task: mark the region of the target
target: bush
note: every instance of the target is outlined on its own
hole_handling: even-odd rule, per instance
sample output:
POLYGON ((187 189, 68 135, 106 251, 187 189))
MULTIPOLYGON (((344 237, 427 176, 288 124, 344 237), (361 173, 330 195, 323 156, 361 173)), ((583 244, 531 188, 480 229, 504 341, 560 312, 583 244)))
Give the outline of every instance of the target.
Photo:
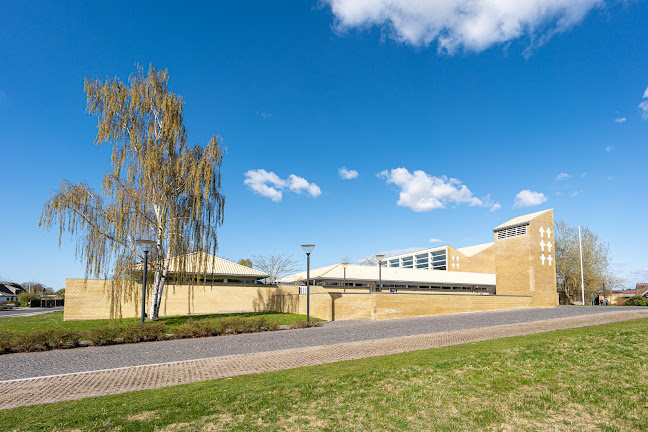
POLYGON ((635 296, 626 299, 625 304, 627 306, 648 306, 647 299, 641 296, 635 296))
POLYGON ((29 306, 31 300, 35 299, 37 298, 37 294, 24 291, 25 292, 21 292, 18 296, 18 301, 20 302, 21 306, 25 307, 29 306))
POLYGON ((188 337, 192 338, 214 336, 222 333, 222 328, 218 325, 219 323, 212 320, 205 319, 197 321, 189 320, 183 324, 175 328, 174 332, 181 337, 188 337))
POLYGON ((106 325, 108 326, 93 328, 84 333, 84 337, 91 341, 96 345, 109 345, 113 343, 112 341, 117 338, 122 337, 122 328, 117 325, 106 325))

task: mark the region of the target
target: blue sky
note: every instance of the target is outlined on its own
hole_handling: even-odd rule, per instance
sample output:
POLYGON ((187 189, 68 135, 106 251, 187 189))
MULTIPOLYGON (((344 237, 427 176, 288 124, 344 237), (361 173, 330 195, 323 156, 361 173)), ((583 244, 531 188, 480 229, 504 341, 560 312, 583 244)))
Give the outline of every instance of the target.
POLYGON ((235 260, 258 254, 286 253, 302 259, 300 244, 314 242, 313 267, 387 251, 449 243, 457 247, 492 241, 492 227, 517 215, 554 207, 556 219, 589 227, 612 245, 613 270, 633 284, 648 279, 646 213, 648 119, 648 72, 648 4, 639 1, 569 0, 516 2, 511 0, 493 1, 409 2, 397 0, 280 1, 216 2, 200 6, 189 2, 0 2, 0 157, 2 161, 0 231, 0 277, 20 282, 34 280, 62 289, 66 277, 83 277, 84 265, 75 259, 75 240, 65 235, 59 248, 58 233, 41 231, 37 225, 43 204, 62 179, 98 186, 110 163, 110 147, 95 147, 96 120, 85 113, 84 76, 127 78, 137 63, 169 69, 171 88, 185 99, 185 121, 191 143, 204 143, 216 132, 228 148, 222 169, 226 219, 219 232, 219 256, 235 260))

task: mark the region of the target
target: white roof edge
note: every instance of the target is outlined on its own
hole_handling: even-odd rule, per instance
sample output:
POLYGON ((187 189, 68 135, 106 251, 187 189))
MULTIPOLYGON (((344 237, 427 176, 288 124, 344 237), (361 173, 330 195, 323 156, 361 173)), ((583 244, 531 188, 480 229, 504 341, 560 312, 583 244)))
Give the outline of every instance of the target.
POLYGON ((494 228, 493 231, 499 231, 508 228, 521 225, 529 225, 530 221, 552 210, 552 209, 547 209, 540 211, 516 217, 494 228))

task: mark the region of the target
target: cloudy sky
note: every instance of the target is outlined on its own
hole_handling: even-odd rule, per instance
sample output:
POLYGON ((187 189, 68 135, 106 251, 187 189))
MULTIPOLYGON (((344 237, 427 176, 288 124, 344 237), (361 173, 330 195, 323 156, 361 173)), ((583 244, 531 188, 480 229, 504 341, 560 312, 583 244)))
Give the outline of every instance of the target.
POLYGON ((302 259, 301 243, 315 243, 314 267, 382 252, 446 244, 460 247, 492 241, 492 227, 521 214, 554 207, 556 219, 587 226, 611 244, 614 270, 631 284, 648 280, 646 213, 648 107, 648 4, 629 0, 455 0, 296 0, 292 1, 215 2, 209 6, 152 2, 5 2, 0 13, 0 197, 0 277, 17 281, 36 280, 60 289, 68 277, 83 277, 83 265, 75 259, 75 241, 65 235, 59 248, 57 232, 45 232, 37 226, 43 203, 63 179, 99 187, 103 172, 110 168, 110 148, 93 145, 97 122, 85 112, 84 77, 128 77, 137 63, 169 69, 171 88, 185 99, 185 120, 191 143, 206 143, 212 134, 220 134, 227 149, 222 171, 226 206, 225 221, 219 233, 219 256, 235 260, 258 254, 286 253, 302 259))

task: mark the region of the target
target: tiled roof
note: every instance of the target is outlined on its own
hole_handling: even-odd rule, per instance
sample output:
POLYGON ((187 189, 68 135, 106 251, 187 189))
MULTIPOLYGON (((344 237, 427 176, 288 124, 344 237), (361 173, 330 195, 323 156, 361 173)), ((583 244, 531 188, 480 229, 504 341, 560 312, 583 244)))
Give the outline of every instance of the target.
POLYGON ((494 228, 494 231, 498 231, 507 228, 515 226, 524 225, 528 225, 531 220, 551 210, 552 209, 548 209, 537 212, 516 217, 494 228))
MULTIPOLYGON (((269 275, 258 270, 241 265, 225 259, 208 254, 198 252, 171 258, 169 265, 169 272, 174 273, 179 271, 182 264, 188 273, 205 273, 209 275, 224 276, 252 277, 260 279, 268 277, 269 275)), ((136 266, 137 270, 142 270, 142 263, 136 266)))
MULTIPOLYGON (((460 272, 453 272, 437 270, 381 267, 382 283, 415 283, 429 285, 441 285, 445 284, 454 285, 470 285, 495 286, 495 274, 460 272)), ((346 268, 346 279, 361 281, 378 281, 378 266, 350 265, 346 268)), ((328 266, 310 270, 310 279, 343 280, 344 272, 340 263, 328 266)), ((278 282, 294 282, 306 279, 306 271, 284 277, 278 282)))
POLYGON ((467 247, 459 248, 457 250, 465 255, 465 256, 470 257, 494 245, 494 241, 489 243, 481 244, 467 247))

